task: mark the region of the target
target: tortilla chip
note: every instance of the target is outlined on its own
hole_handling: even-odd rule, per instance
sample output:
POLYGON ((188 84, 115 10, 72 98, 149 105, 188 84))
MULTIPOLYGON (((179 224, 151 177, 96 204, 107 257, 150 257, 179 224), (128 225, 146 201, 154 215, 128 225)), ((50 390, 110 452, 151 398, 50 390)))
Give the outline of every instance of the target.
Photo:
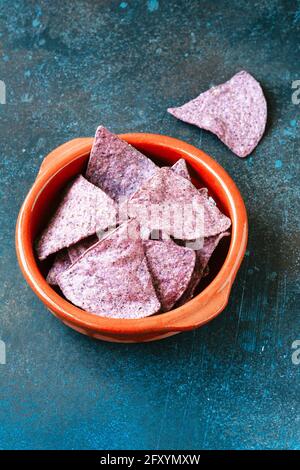
POLYGON ((214 236, 229 229, 231 225, 231 220, 224 214, 219 210, 213 198, 209 196, 207 188, 202 188, 198 190, 198 194, 201 202, 205 208, 204 215, 204 226, 209 227, 213 226, 215 231, 214 236))
POLYGON ((194 250, 176 245, 173 241, 162 241, 146 240, 144 244, 148 267, 152 276, 153 283, 163 311, 169 311, 185 291, 190 281, 194 271, 196 256, 194 250))
POLYGON ((217 208, 211 208, 208 200, 203 197, 190 181, 178 175, 170 168, 161 168, 156 171, 154 176, 145 182, 143 186, 128 200, 127 209, 129 217, 136 217, 139 221, 142 227, 150 230, 161 230, 177 239, 188 240, 192 240, 214 235, 230 226, 230 221, 227 217, 223 216, 217 208))
POLYGON ((95 234, 80 241, 73 245, 68 248, 68 254, 73 264, 88 248, 89 248, 100 240, 96 234, 95 234))
POLYGON ((57 276, 62 272, 66 270, 71 264, 71 260, 66 249, 62 250, 56 254, 53 264, 48 273, 46 280, 50 285, 57 285, 57 276))
POLYGON ((192 124, 216 134, 221 141, 231 149, 234 153, 240 157, 245 157, 251 153, 260 141, 265 129, 267 117, 267 106, 263 91, 258 81, 246 71, 241 71, 235 75, 228 81, 220 85, 216 86, 201 94, 196 98, 178 108, 169 108, 168 112, 185 122, 192 124))
POLYGON ((203 277, 208 274, 208 263, 214 251, 217 247, 221 239, 226 236, 230 236, 230 232, 224 232, 214 236, 205 238, 202 249, 196 251, 196 259, 195 268, 191 279, 189 285, 183 295, 180 299, 177 306, 182 305, 188 301, 192 298, 198 285, 203 277))
POLYGON ((191 181, 191 179, 185 159, 182 158, 178 160, 171 168, 175 173, 191 181))
MULTIPOLYGON (((212 220, 219 220, 219 231, 227 230, 230 226, 231 222, 227 216, 226 216, 217 208, 216 203, 213 198, 208 195, 208 189, 204 187, 198 190, 202 200, 202 204, 206 206, 206 223, 210 224, 212 220)), ((180 159, 170 168, 174 171, 181 176, 191 181, 191 180, 186 163, 184 159, 180 159)), ((204 276, 208 274, 209 268, 207 268, 206 272, 202 274, 204 276)))
POLYGON ((141 318, 157 313, 160 309, 160 303, 157 297, 153 286, 144 251, 142 241, 139 236, 139 224, 134 220, 129 220, 90 248, 67 270, 58 277, 59 286, 68 300, 87 311, 101 316, 113 318, 141 318))
POLYGON ((105 194, 102 190, 90 183, 80 175, 75 180, 67 190, 58 208, 45 229, 42 233, 37 245, 37 253, 40 260, 44 259, 49 255, 76 243, 80 240, 93 234, 97 231, 105 230, 109 226, 115 224, 116 210, 115 205, 111 198, 105 194))
POLYGON ((128 197, 136 191, 146 179, 150 178, 154 173, 157 167, 151 160, 121 139, 102 126, 97 129, 86 172, 86 178, 91 182, 106 192, 113 200, 118 201, 123 198, 124 199, 128 197))

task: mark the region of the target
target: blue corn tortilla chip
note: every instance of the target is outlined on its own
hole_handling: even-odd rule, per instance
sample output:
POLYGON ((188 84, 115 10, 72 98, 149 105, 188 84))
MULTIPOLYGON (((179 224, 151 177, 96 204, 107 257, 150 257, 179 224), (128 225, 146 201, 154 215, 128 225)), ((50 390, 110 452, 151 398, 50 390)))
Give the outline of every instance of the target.
POLYGON ((229 217, 228 217, 219 210, 216 203, 213 198, 209 196, 207 188, 200 188, 198 192, 200 199, 200 203, 205 207, 204 216, 204 226, 208 227, 213 226, 215 233, 210 235, 216 235, 229 229, 231 225, 231 221, 229 217))
POLYGON ((143 242, 148 265, 156 292, 161 304, 161 310, 165 312, 170 310, 176 302, 182 295, 188 286, 194 271, 196 256, 194 250, 176 245, 172 240, 162 241, 147 240, 143 242))
POLYGON ((78 176, 67 190, 58 208, 50 220, 47 226, 42 233, 38 241, 36 249, 39 259, 43 260, 49 255, 76 243, 80 240, 94 234, 98 231, 104 230, 111 225, 115 225, 116 221, 116 211, 115 204, 107 194, 89 182, 81 176, 82 175, 78 176))
POLYGON ((126 318, 130 319, 146 317, 160 311, 160 303, 156 295, 147 263, 142 241, 139 235, 139 224, 134 220, 130 220, 119 227, 97 243, 92 246, 67 270, 58 277, 58 284, 67 299, 76 305, 96 315, 113 318, 126 318))
POLYGON ((86 177, 89 181, 103 190, 115 201, 127 198, 136 191, 141 184, 153 175, 157 167, 151 160, 114 134, 113 134, 101 125, 96 132, 94 141, 90 156, 86 173, 86 177))
POLYGON ((228 81, 220 85, 211 88, 189 102, 177 108, 169 108, 167 111, 177 118, 183 121, 197 126, 213 133, 238 156, 243 158, 250 154, 258 144, 264 132, 267 118, 267 106, 263 91, 258 81, 246 71, 241 71, 235 75, 228 81))

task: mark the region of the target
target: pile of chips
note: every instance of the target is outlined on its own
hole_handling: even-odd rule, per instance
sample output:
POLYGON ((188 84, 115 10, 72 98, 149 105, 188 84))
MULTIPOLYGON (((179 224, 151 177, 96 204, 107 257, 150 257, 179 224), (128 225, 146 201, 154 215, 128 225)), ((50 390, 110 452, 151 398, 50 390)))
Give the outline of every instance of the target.
POLYGON ((55 254, 55 258, 47 276, 47 283, 59 287, 64 296, 75 305, 97 315, 113 318, 140 318, 170 310, 185 303, 192 298, 201 279, 206 274, 210 257, 222 238, 229 235, 230 219, 221 212, 205 188, 197 189, 192 183, 185 160, 181 159, 171 167, 160 168, 147 157, 100 125, 97 130, 85 175, 79 175, 65 190, 58 208, 36 242, 37 257, 41 260, 55 254))

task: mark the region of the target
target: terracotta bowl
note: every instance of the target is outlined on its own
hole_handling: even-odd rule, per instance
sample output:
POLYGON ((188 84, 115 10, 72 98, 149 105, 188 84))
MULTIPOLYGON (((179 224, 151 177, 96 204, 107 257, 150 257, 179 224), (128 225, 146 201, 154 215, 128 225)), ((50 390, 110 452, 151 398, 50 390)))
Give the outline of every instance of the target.
POLYGON ((16 247, 18 259, 23 275, 32 289, 50 311, 67 325, 79 332, 98 339, 121 342, 138 342, 156 340, 184 331, 197 328, 213 319, 226 307, 232 286, 245 252, 247 241, 247 215, 243 200, 235 184, 223 168, 204 152, 184 142, 170 137, 153 134, 121 134, 122 138, 158 163, 164 165, 171 165, 180 158, 185 158, 192 170, 195 184, 206 186, 222 210, 232 219, 232 230, 230 243, 222 262, 210 283, 202 291, 186 304, 169 312, 137 320, 111 319, 94 315, 75 306, 65 299, 46 282, 43 271, 35 256, 33 245, 36 236, 47 221, 60 192, 73 177, 85 170, 92 144, 93 138, 79 138, 66 143, 54 150, 44 159, 36 180, 29 192, 20 210, 16 228, 16 247))

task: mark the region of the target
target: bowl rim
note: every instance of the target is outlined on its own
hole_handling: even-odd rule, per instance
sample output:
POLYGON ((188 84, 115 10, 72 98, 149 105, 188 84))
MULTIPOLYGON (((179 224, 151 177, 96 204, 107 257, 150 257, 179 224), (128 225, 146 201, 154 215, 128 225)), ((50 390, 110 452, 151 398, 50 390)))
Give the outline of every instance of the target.
POLYGON ((184 305, 168 312, 137 319, 122 319, 101 317, 83 310, 64 299, 46 282, 37 265, 30 237, 30 215, 38 197, 49 182, 58 172, 72 161, 88 155, 91 149, 93 138, 79 138, 62 145, 49 154, 44 160, 37 178, 28 193, 19 212, 16 228, 16 248, 17 256, 21 270, 26 280, 36 294, 50 310, 55 315, 65 322, 74 325, 79 329, 88 330, 97 333, 121 335, 151 334, 155 332, 164 333, 193 329, 209 321, 220 313, 227 304, 232 285, 246 250, 248 234, 248 226, 246 209, 241 195, 233 180, 221 165, 203 151, 181 140, 160 134, 138 133, 118 134, 123 139, 134 146, 145 145, 155 148, 167 148, 175 151, 189 162, 200 163, 215 178, 226 194, 229 205, 231 221, 231 240, 227 255, 222 267, 210 284, 196 296, 184 305), (51 158, 55 156, 60 158, 51 158))

